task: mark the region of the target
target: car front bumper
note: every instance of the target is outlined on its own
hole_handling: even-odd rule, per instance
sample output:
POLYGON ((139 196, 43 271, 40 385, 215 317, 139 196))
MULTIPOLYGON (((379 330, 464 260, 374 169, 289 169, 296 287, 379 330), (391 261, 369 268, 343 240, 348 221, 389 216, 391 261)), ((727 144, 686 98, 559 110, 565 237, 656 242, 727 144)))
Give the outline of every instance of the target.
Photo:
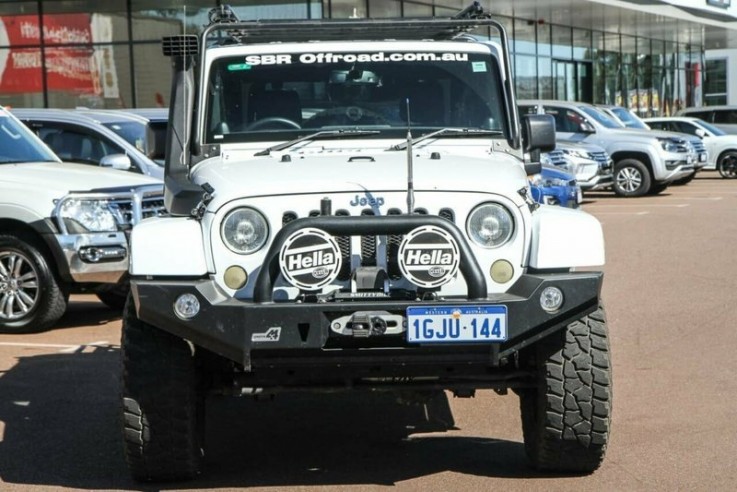
POLYGON ((358 298, 354 300, 319 302, 255 302, 226 296, 211 279, 167 280, 131 278, 131 289, 138 318, 150 324, 242 365, 245 372, 265 370, 279 364, 312 366, 329 365, 333 374, 345 374, 375 365, 385 377, 437 375, 439 365, 453 363, 466 368, 475 367, 470 377, 481 376, 526 346, 564 327, 597 309, 603 277, 602 272, 579 272, 572 273, 524 274, 506 293, 490 295, 483 299, 451 298, 427 301, 383 298, 358 298), (418 344, 407 342, 406 328, 397 333, 358 338, 337 332, 334 324, 337 319, 367 311, 382 312, 401 317, 406 325, 407 308, 420 306, 507 306, 507 340, 502 342, 444 343, 418 344), (199 312, 191 319, 182 319, 174 311, 175 302, 182 294, 193 294, 199 302, 199 312), (543 290, 553 285, 562 291, 565 301, 558 311, 550 313, 542 309, 540 300, 543 290), (263 336, 276 328, 279 334, 270 338, 263 336))
POLYGON ((125 232, 110 232, 108 233, 67 234, 55 234, 54 238, 72 281, 80 283, 117 283, 128 270, 129 258, 127 238, 125 232))

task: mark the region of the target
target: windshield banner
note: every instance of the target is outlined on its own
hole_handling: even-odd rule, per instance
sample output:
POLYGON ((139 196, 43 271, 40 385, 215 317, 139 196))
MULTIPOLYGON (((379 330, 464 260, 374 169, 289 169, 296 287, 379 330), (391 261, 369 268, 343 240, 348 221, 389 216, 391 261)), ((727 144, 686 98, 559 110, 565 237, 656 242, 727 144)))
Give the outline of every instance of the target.
POLYGON ((246 56, 245 64, 241 64, 238 68, 247 69, 252 66, 289 64, 298 63, 304 64, 325 63, 387 62, 468 62, 468 53, 424 53, 420 52, 392 53, 376 52, 378 53, 318 53, 284 54, 252 55, 246 56))

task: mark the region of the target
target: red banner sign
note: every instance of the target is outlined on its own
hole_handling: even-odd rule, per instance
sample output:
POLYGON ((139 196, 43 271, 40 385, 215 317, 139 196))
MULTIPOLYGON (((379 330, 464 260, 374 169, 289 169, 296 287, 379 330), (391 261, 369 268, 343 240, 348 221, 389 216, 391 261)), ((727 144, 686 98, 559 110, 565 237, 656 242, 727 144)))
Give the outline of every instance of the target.
MULTIPOLYGON (((58 14, 43 16, 43 26, 45 49, 45 60, 48 90, 70 91, 78 93, 100 93, 100 86, 92 47, 59 47, 53 46, 65 43, 91 43, 93 40, 90 14, 58 14)), ((10 49, 0 49, 0 91, 4 93, 30 93, 43 91, 41 49, 37 47, 31 48, 26 46, 39 46, 41 41, 39 17, 32 15, 0 16, 0 46, 10 46, 10 49)))

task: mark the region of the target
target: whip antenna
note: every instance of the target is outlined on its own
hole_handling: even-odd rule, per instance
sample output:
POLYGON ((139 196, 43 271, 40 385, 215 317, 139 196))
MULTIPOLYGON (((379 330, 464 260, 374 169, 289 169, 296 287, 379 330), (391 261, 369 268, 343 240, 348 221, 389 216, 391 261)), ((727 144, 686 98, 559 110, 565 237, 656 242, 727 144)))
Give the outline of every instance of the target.
POLYGON ((406 109, 407 117, 407 173, 408 177, 407 194, 407 198, 408 214, 413 214, 414 208, 414 197, 413 174, 413 157, 412 144, 411 125, 410 108, 409 97, 406 100, 407 111, 406 109))

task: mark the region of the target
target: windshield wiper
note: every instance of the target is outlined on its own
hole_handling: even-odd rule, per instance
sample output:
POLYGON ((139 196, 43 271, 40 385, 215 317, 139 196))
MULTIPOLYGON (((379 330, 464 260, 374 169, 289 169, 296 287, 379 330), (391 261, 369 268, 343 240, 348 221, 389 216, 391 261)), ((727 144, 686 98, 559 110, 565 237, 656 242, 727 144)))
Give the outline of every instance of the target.
POLYGON ((264 156, 268 155, 273 151, 280 151, 307 140, 316 140, 328 138, 343 138, 376 134, 381 133, 377 130, 331 130, 329 131, 321 131, 311 134, 267 148, 254 154, 254 156, 264 156))
MULTIPOLYGON (((445 128, 426 134, 411 140, 412 145, 413 145, 427 139, 439 136, 448 137, 488 136, 491 135, 502 135, 502 131, 497 130, 475 129, 469 128, 445 128)), ((407 142, 405 141, 392 146, 387 150, 402 150, 407 148, 407 142)))

